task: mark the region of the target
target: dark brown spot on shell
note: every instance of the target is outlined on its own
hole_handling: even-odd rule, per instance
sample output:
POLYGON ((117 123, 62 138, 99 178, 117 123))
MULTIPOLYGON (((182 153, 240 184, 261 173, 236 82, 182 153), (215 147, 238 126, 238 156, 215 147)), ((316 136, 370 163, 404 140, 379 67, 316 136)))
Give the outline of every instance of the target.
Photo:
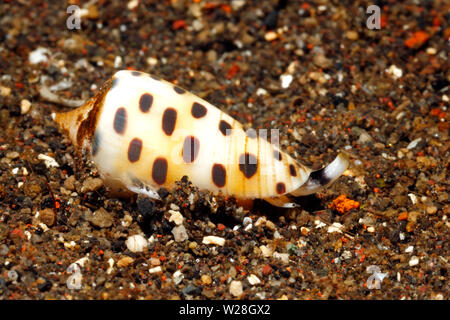
POLYGON ((225 167, 221 164, 214 164, 212 168, 212 178, 213 182, 216 186, 220 188, 226 185, 226 171, 225 167))
POLYGON ((161 157, 157 158, 156 158, 153 164, 152 169, 152 177, 155 182, 160 185, 164 184, 165 180, 166 182, 168 167, 168 163, 166 159, 161 157))
POLYGON ((133 71, 130 73, 134 76, 140 76, 143 74, 141 72, 137 71, 133 71))
POLYGON ((273 154, 275 159, 279 161, 283 160, 282 159, 282 155, 278 150, 274 150, 273 154))
POLYGON ((289 167, 290 172, 291 176, 295 176, 293 177, 297 176, 297 174, 295 166, 292 164, 290 164, 289 167))
POLYGON ((128 158, 131 163, 138 161, 140 157, 142 149, 142 140, 138 139, 139 138, 135 138, 130 142, 128 150, 128 158))
POLYGON ((172 108, 168 108, 164 111, 162 119, 162 128, 166 135, 171 136, 175 128, 177 117, 177 111, 172 108))
POLYGON ((150 75, 151 78, 155 80, 160 81, 160 78, 154 75, 150 75))
POLYGON ((174 89, 176 93, 180 94, 184 94, 186 91, 183 89, 177 86, 174 86, 174 89))
POLYGON ((231 125, 227 122, 223 120, 221 120, 219 124, 219 129, 224 136, 230 135, 231 133, 231 125))
POLYGON ((196 137, 192 136, 189 136, 185 138, 183 145, 182 154, 183 160, 187 163, 192 163, 197 157, 199 152, 200 142, 196 137))
POLYGON ((239 160, 239 168, 246 178, 250 178, 256 173, 257 169, 257 157, 249 153, 244 153, 246 154, 241 154, 239 160))
POLYGON ((277 182, 276 188, 276 192, 279 194, 284 194, 286 192, 286 188, 284 183, 280 182, 278 184, 277 182))
POLYGON ((139 103, 139 107, 141 111, 145 113, 148 112, 152 105, 153 101, 153 96, 147 92, 140 97, 139 103))
POLYGON ((194 118, 200 118, 204 117, 207 113, 207 111, 206 107, 199 103, 195 102, 194 102, 192 106, 191 113, 194 118))
POLYGON ((118 134, 122 134, 125 132, 127 121, 127 113, 125 108, 123 107, 121 107, 117 109, 117 110, 114 117, 114 121, 113 125, 114 129, 118 134))

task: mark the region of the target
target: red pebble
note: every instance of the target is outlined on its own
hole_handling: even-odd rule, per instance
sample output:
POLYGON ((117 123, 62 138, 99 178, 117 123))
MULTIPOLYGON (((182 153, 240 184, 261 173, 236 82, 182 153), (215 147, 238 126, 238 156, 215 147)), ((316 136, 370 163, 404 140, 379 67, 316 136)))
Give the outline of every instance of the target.
POLYGON ((175 21, 174 21, 172 26, 174 30, 177 30, 183 28, 185 29, 186 27, 187 26, 185 21, 183 20, 177 20, 175 21))
POLYGON ((411 37, 405 41, 405 45, 410 48, 417 48, 423 45, 429 38, 429 34, 423 31, 416 31, 411 37))
POLYGON ((263 275, 267 276, 268 275, 272 272, 272 267, 271 269, 270 265, 264 265, 262 269, 262 271, 263 275))

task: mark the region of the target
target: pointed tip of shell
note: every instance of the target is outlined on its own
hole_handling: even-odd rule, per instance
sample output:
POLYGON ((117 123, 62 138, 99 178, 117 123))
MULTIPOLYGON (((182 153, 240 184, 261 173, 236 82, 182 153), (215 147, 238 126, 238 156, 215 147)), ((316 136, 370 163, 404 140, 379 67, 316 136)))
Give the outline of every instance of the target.
POLYGON ((91 141, 93 135, 96 128, 97 122, 102 109, 105 97, 112 85, 112 78, 110 78, 91 99, 87 101, 81 106, 68 112, 60 113, 52 113, 51 116, 53 120, 57 123, 59 127, 67 132, 74 146, 81 148, 84 144, 84 141, 91 141))

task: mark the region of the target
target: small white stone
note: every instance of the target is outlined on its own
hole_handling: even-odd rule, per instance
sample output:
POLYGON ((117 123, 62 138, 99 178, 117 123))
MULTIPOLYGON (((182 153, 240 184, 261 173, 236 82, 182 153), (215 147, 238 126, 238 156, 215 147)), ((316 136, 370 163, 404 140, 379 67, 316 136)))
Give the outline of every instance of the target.
POLYGON ((414 246, 409 246, 405 249, 405 253, 412 253, 414 249, 414 246))
POLYGON ((438 52, 437 51, 435 48, 431 47, 430 47, 426 49, 426 53, 429 55, 434 55, 438 52))
POLYGON ((417 196, 415 194, 411 193, 408 194, 408 195, 413 205, 417 204, 418 200, 417 196))
POLYGON ((231 2, 231 6, 234 11, 238 11, 242 7, 244 6, 246 1, 244 0, 232 0, 231 2))
POLYGON ((50 91, 54 92, 55 91, 59 91, 68 89, 72 87, 73 85, 73 83, 71 79, 62 79, 62 80, 53 85, 49 87, 50 91))
POLYGON ((122 64, 122 60, 121 56, 116 56, 114 62, 114 68, 119 68, 122 64))
POLYGON ((9 87, 1 86, 0 84, 0 95, 3 96, 9 96, 11 92, 11 89, 9 87))
POLYGON ((297 61, 292 61, 287 68, 286 71, 287 74, 294 74, 296 69, 299 64, 299 62, 297 61))
POLYGON ((277 231, 279 230, 276 230, 273 235, 274 239, 280 239, 284 237, 277 231))
POLYGON ((383 152, 381 155, 382 157, 388 160, 394 161, 395 159, 396 161, 396 157, 388 155, 388 154, 383 152))
POLYGON ((256 92, 257 97, 258 96, 262 96, 268 94, 267 90, 266 90, 263 88, 258 88, 256 92))
POLYGON ((317 229, 326 226, 326 224, 321 221, 321 220, 317 218, 314 222, 316 226, 317 229))
POLYGON ((264 245, 262 245, 258 248, 260 249, 263 256, 267 258, 267 257, 271 257, 273 253, 273 252, 270 248, 264 245))
POLYGON ((109 266, 106 272, 107 274, 111 274, 113 270, 114 263, 114 259, 113 258, 109 258, 108 262, 109 266))
POLYGON ((21 113, 22 115, 28 113, 31 108, 31 103, 30 101, 26 99, 22 99, 21 102, 21 113))
POLYGON ((153 57, 148 57, 147 60, 146 59, 148 65, 153 66, 157 65, 158 63, 158 59, 157 59, 153 57))
POLYGON ((29 231, 25 231, 24 233, 26 236, 28 241, 29 240, 30 240, 32 236, 30 232, 29 231))
POLYGON ((414 266, 418 264, 419 264, 419 258, 416 256, 412 256, 409 262, 409 266, 414 266))
POLYGON ((130 226, 133 220, 131 216, 127 212, 124 216, 123 220, 121 222, 122 226, 126 227, 130 226))
POLYGON ((192 26, 194 30, 198 32, 199 31, 203 29, 204 28, 204 24, 202 20, 200 19, 196 19, 192 22, 192 26))
POLYGON ((280 76, 281 83, 281 87, 285 89, 289 87, 293 80, 293 76, 290 74, 284 74, 280 76))
POLYGON ((249 217, 244 217, 243 222, 243 226, 245 227, 250 224, 252 224, 252 219, 249 217))
POLYGON ((241 281, 233 280, 230 284, 229 291, 233 296, 237 297, 241 296, 243 292, 243 288, 242 283, 241 281))
POLYGON ((170 209, 175 211, 179 211, 180 210, 179 206, 173 203, 170 204, 170 209))
POLYGON ((265 34, 265 40, 269 42, 274 40, 277 39, 278 35, 277 33, 273 31, 270 31, 265 34))
POLYGON ((264 217, 259 217, 257 221, 256 221, 254 225, 257 227, 261 225, 266 222, 266 218, 264 217))
POLYGON ((385 71, 394 79, 398 79, 402 77, 403 73, 402 69, 401 69, 394 65, 392 65, 385 71))
POLYGON ((17 175, 17 174, 19 170, 19 168, 15 167, 17 168, 13 168, 11 171, 13 175, 17 175))
POLYGON ((248 282, 252 285, 257 285, 261 283, 260 279, 255 275, 254 274, 250 274, 247 278, 248 282))
POLYGON ((43 154, 39 154, 38 157, 39 160, 43 160, 47 168, 54 167, 59 167, 59 165, 54 158, 51 157, 43 154))
MULTIPOLYGON (((50 229, 43 223, 39 223, 39 227, 43 230, 44 233, 48 231, 50 229)), ((36 215, 38 216, 38 211, 36 215)))
POLYGON ((76 246, 76 242, 75 241, 71 241, 69 242, 64 242, 64 247, 67 249, 71 249, 75 247, 76 246))
POLYGON ((132 0, 128 2, 127 7, 130 10, 132 10, 138 6, 139 2, 139 0, 132 0))
POLYGON ((213 244, 217 245, 222 246, 225 244, 225 239, 221 237, 213 236, 205 236, 202 241, 203 244, 213 244))
POLYGON ((351 251, 347 250, 345 250, 342 254, 342 256, 341 254, 342 259, 349 259, 353 256, 352 255, 351 251))
POLYGON ((442 97, 442 100, 446 102, 449 102, 450 100, 448 96, 444 94, 442 97))
POLYGON ((175 285, 179 284, 183 279, 184 277, 183 272, 182 274, 181 270, 178 270, 173 273, 173 280, 175 285))
POLYGON ((174 227, 171 232, 174 236, 174 240, 177 242, 182 242, 188 239, 188 235, 184 226, 182 225, 181 225, 174 227))
POLYGON ((406 148, 409 150, 410 150, 414 149, 417 145, 417 144, 423 139, 419 137, 419 138, 416 139, 410 142, 406 148))
POLYGON ((367 228, 367 230, 370 234, 371 233, 375 232, 375 228, 371 226, 367 228))
POLYGON ((159 266, 149 269, 149 273, 157 273, 162 272, 162 270, 161 266, 159 266))
POLYGON ((146 238, 141 235, 135 235, 128 237, 128 238, 125 243, 126 243, 127 248, 132 252, 141 252, 148 246, 148 242, 146 238))
POLYGON ((264 292, 259 292, 254 295, 257 296, 259 299, 264 300, 266 299, 266 293, 264 292))
POLYGON ((396 120, 400 120, 407 114, 403 111, 399 113, 398 113, 396 117, 396 120))
POLYGON ((37 64, 41 62, 46 62, 49 60, 49 56, 50 52, 47 48, 39 47, 33 51, 29 53, 29 55, 28 59, 30 64, 37 64))
POLYGON ((329 233, 337 232, 342 233, 343 225, 337 222, 333 223, 330 227, 329 225, 328 232, 329 233))
POLYGON ((285 253, 281 253, 275 252, 273 253, 273 257, 278 259, 282 261, 282 262, 287 264, 288 262, 289 264, 289 254, 285 253))
POLYGON ((441 293, 439 293, 435 295, 435 300, 443 300, 444 298, 443 294, 441 293))
POLYGON ((181 225, 183 223, 184 219, 183 215, 178 211, 172 210, 168 210, 168 214, 169 212, 171 215, 169 219, 169 222, 173 222, 177 225, 181 225))

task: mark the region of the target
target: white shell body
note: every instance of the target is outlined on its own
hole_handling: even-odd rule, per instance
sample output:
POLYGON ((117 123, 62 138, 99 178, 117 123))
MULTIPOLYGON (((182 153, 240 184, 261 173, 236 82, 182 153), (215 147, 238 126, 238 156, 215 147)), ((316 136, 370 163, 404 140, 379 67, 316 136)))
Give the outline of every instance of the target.
POLYGON ((142 192, 157 197, 155 191, 163 186, 170 189, 184 176, 188 176, 190 181, 201 189, 206 189, 243 199, 280 197, 285 194, 292 193, 298 195, 311 193, 335 180, 347 168, 348 162, 342 154, 325 170, 311 179, 311 170, 298 162, 260 135, 254 136, 245 132, 241 124, 211 104, 195 95, 170 83, 153 76, 135 71, 118 71, 96 96, 78 109, 68 113, 55 115, 55 120, 68 131, 73 142, 80 147, 91 151, 92 157, 102 175, 112 184, 120 184, 135 192, 142 192))

